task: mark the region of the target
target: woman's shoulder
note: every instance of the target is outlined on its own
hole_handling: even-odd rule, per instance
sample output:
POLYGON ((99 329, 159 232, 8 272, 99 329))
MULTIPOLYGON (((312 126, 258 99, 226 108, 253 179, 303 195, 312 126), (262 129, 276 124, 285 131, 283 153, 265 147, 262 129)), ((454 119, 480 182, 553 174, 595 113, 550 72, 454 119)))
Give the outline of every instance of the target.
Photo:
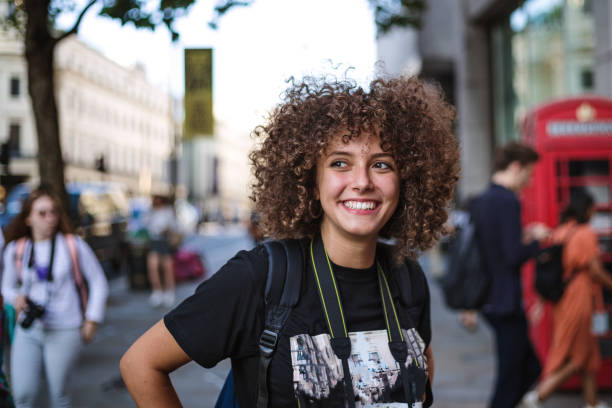
POLYGON ((267 270, 268 262, 268 257, 267 252, 263 244, 259 244, 254 247, 248 250, 243 250, 238 252, 234 257, 236 261, 248 264, 254 269, 261 270, 267 270))
POLYGON ((597 233, 589 223, 585 223, 583 224, 579 224, 576 229, 576 234, 579 234, 583 236, 597 236, 597 233))
POLYGON ((427 280, 425 274, 421 265, 417 260, 409 259, 411 258, 406 258, 403 263, 404 269, 410 278, 411 282, 415 285, 421 286, 427 286, 427 280))
MULTIPOLYGON (((258 245, 249 250, 240 250, 221 267, 210 279, 211 283, 218 281, 228 282, 234 284, 239 281, 243 286, 249 282, 256 284, 265 279, 268 265, 267 253, 263 245, 258 245)), ((205 280, 204 284, 208 283, 205 280)))
POLYGON ((554 242, 558 242, 558 243, 566 241, 571 242, 575 242, 587 240, 597 240, 597 235, 593 228, 588 223, 580 224, 573 222, 566 222, 566 223, 559 225, 553 232, 552 238, 554 242))
POLYGON ((571 240, 575 242, 580 242, 581 246, 588 245, 592 246, 597 247, 598 243, 598 237, 596 231, 587 223, 583 224, 579 224, 576 228, 572 235, 571 240))
POLYGON ((58 232, 56 235, 56 239, 58 239, 67 245, 71 245, 73 244, 77 246, 78 247, 82 246, 87 245, 86 242, 80 235, 70 232, 62 233, 64 232, 58 232))
POLYGON ((5 257, 7 253, 14 253, 15 251, 16 244, 17 240, 13 240, 9 242, 8 242, 5 247, 4 250, 4 255, 5 257))
POLYGON ((391 271, 392 280, 395 282, 396 289, 391 290, 398 290, 400 298, 404 304, 411 307, 416 306, 428 301, 429 297, 429 287, 427 279, 423 270, 419 262, 406 257, 402 263, 394 266, 391 271))

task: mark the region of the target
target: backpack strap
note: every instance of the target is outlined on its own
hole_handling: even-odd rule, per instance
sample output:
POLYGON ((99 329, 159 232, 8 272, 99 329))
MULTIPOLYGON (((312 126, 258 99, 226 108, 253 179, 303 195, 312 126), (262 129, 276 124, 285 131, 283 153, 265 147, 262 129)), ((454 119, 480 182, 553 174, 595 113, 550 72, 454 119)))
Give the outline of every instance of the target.
POLYGON ((66 234, 65 239, 72 265, 73 277, 80 302, 81 310, 84 318, 88 301, 88 292, 86 282, 81 271, 78 259, 78 250, 75 237, 73 234, 66 234))
POLYGON ((15 263, 17 274, 17 279, 20 286, 22 282, 23 266, 23 258, 25 250, 26 245, 28 240, 27 237, 21 237, 16 241, 15 252, 15 263))
POLYGON ((263 243, 268 253, 268 272, 265 289, 265 318, 264 329, 259 339, 260 359, 257 392, 257 408, 268 408, 269 402, 268 376, 269 366, 277 346, 280 332, 299 299, 304 266, 303 249, 300 240, 281 240, 279 241, 267 241, 263 243))

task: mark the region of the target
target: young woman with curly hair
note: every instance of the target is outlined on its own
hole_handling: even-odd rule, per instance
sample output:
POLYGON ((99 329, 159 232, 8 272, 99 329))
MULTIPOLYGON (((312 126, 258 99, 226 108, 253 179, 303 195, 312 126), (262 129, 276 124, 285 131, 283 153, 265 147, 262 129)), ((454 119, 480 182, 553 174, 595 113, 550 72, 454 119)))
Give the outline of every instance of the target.
MULTIPOLYGON (((231 356, 239 407, 375 406, 406 402, 410 396, 423 397, 409 378, 433 379, 433 355, 429 346, 431 335, 428 285, 422 270, 414 260, 419 252, 432 246, 441 233, 447 217, 446 210, 458 177, 458 144, 452 132, 454 109, 445 102, 439 89, 412 78, 375 79, 366 90, 351 82, 309 78, 291 84, 282 103, 273 111, 267 124, 253 131, 260 143, 250 156, 254 174, 252 197, 265 235, 277 239, 298 239, 305 258, 299 299, 282 328, 267 373, 266 404, 258 403, 259 339, 264 329, 266 303, 264 299, 268 262, 266 248, 261 245, 250 251, 241 251, 185 301, 138 339, 121 359, 121 371, 128 388, 139 407, 166 407, 181 406, 167 373, 192 360, 207 368, 231 356), (339 359, 328 311, 330 305, 325 303, 319 278, 324 268, 331 275, 348 346, 339 359), (390 327, 395 323, 404 336, 399 344, 393 344, 390 327), (408 350, 408 357, 398 358, 395 346, 408 350), (394 244, 391 249, 378 243, 382 239, 394 244)), ((427 387, 425 406, 432 404, 431 388, 427 387)))

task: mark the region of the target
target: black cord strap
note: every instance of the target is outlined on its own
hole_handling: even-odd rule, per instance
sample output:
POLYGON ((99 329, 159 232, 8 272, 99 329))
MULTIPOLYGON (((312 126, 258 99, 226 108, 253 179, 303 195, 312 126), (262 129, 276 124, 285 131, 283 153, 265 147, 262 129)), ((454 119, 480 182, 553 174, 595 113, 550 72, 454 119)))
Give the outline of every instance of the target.
POLYGON ((333 350, 337 357, 342 361, 345 398, 350 408, 355 408, 355 398, 351 375, 349 370, 348 361, 351 351, 351 344, 345 324, 341 301, 329 259, 325 250, 321 236, 319 234, 310 244, 310 255, 321 303, 326 320, 327 325, 331 338, 330 342, 333 350))

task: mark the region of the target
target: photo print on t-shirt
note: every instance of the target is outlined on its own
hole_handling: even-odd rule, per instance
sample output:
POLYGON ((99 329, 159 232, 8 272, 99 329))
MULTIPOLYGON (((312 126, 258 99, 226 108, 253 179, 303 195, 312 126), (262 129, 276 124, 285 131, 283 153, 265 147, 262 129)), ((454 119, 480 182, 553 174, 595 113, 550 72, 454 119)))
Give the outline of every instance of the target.
MULTIPOLYGON (((351 343, 351 355, 348 361, 356 399, 356 407, 391 407, 395 408, 408 407, 407 403, 393 403, 393 395, 403 395, 402 385, 399 376, 400 370, 388 347, 388 337, 386 329, 376 331, 350 332, 349 336, 351 343)), ((293 372, 293 382, 297 400, 314 403, 318 406, 327 406, 321 402, 343 401, 344 397, 342 362, 336 357, 331 346, 329 333, 313 336, 305 334, 290 337, 290 344, 293 372)), ((415 329, 402 330, 408 349, 408 356, 406 367, 417 362, 419 367, 427 369, 427 362, 424 354, 425 344, 415 329)))

